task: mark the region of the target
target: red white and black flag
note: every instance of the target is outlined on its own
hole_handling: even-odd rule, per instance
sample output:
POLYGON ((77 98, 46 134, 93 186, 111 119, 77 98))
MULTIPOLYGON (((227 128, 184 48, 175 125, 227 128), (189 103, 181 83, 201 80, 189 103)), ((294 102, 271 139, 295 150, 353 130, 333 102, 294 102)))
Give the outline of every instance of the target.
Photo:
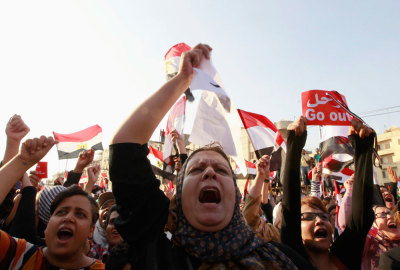
POLYGON ((280 169, 282 161, 282 155, 286 153, 286 143, 279 131, 273 123, 265 116, 245 111, 238 109, 239 114, 250 139, 255 150, 256 155, 258 159, 265 155, 271 156, 270 167, 270 171, 275 171, 280 169))
MULTIPOLYGON (((192 49, 190 46, 184 43, 180 43, 171 47, 165 55, 165 57, 164 55, 166 71, 167 81, 171 79, 175 76, 176 76, 179 70, 180 62, 180 58, 182 54, 183 53, 192 49)), ((195 99, 189 87, 185 92, 185 95, 187 99, 191 102, 195 99)))
POLYGON ((185 119, 186 100, 185 96, 181 97, 175 104, 170 111, 167 122, 165 138, 163 158, 164 158, 164 169, 168 172, 172 173, 174 169, 173 166, 174 165, 172 153, 173 144, 171 136, 171 131, 176 130, 183 138, 183 131, 185 119))
POLYGON ((163 156, 163 152, 160 151, 156 149, 150 145, 149 148, 149 152, 148 156, 147 156, 152 166, 153 173, 163 178, 164 179, 175 180, 176 176, 174 174, 167 172, 163 170, 163 160, 164 162, 163 156))
POLYGON ((57 147, 59 159, 68 159, 77 158, 82 150, 86 149, 103 150, 102 143, 102 129, 99 125, 95 125, 88 128, 74 133, 68 134, 64 134, 53 132, 54 137, 56 141, 58 141, 57 147))
POLYGON ((323 168, 323 174, 327 175, 331 175, 331 178, 343 183, 349 177, 346 173, 346 168, 353 164, 354 150, 348 137, 348 126, 322 126, 322 136, 321 141, 319 146, 320 152, 320 162, 322 162, 323 168))

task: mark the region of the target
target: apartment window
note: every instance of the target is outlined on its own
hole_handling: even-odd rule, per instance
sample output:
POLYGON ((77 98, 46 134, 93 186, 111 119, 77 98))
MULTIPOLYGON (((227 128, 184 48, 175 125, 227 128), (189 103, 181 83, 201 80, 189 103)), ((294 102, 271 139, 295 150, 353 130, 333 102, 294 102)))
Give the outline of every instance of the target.
POLYGON ((384 178, 388 178, 386 169, 383 169, 382 172, 382 177, 384 178))
POLYGON ((389 155, 383 155, 381 156, 382 160, 382 163, 385 164, 389 164, 393 163, 393 154, 389 155))
POLYGON ((387 141, 383 141, 379 143, 378 150, 383 150, 392 148, 391 147, 391 140, 385 140, 387 141))

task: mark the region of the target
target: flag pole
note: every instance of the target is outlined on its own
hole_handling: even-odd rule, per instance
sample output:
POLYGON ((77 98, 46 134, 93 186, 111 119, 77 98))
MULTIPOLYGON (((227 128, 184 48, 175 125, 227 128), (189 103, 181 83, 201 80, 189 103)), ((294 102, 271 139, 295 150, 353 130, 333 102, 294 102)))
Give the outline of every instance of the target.
POLYGON ((66 163, 64 173, 64 175, 66 170, 67 172, 67 168, 68 160, 70 159, 66 159, 66 163))

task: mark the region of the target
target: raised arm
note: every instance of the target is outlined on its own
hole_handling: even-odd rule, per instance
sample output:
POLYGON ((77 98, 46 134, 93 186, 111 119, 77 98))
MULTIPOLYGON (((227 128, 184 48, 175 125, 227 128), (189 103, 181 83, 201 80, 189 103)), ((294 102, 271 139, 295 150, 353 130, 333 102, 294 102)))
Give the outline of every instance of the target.
POLYGON ((310 196, 315 196, 313 197, 321 198, 320 186, 322 173, 322 165, 323 164, 319 163, 313 168, 312 173, 311 189, 310 196))
POLYGON ((6 148, 3 160, 3 164, 7 163, 10 160, 16 155, 18 154, 18 152, 20 145, 22 139, 28 134, 30 130, 29 128, 22 119, 21 116, 17 115, 13 115, 7 124, 5 132, 7 137, 6 146, 6 148))
POLYGON ((338 257, 345 265, 351 269, 360 267, 363 250, 366 236, 374 220, 374 214, 372 207, 373 189, 374 191, 373 178, 372 159, 374 139, 376 135, 373 130, 363 125, 357 121, 353 119, 349 139, 351 140, 355 153, 354 159, 355 165, 355 173, 352 197, 351 213, 347 221, 345 230, 334 243, 331 248, 331 252, 338 257))
POLYGON ((147 143, 159 123, 168 111, 189 86, 193 76, 193 68, 199 66, 203 57, 209 58, 211 49, 208 45, 200 44, 191 50, 182 54, 181 59, 180 69, 177 75, 166 83, 133 111, 133 112, 123 123, 119 128, 112 139, 111 144, 132 142, 142 144, 147 143))
POLYGON ((24 174, 27 170, 42 159, 54 145, 56 143, 52 137, 41 136, 40 138, 29 139, 22 144, 21 151, 12 159, 0 169, 0 203, 2 202, 9 191, 15 184, 24 174))
POLYGON ((270 164, 270 157, 267 155, 263 155, 258 161, 256 165, 257 173, 255 178, 254 183, 248 190, 248 194, 254 198, 258 198, 261 194, 262 189, 263 185, 265 179, 269 179, 270 170, 269 172, 270 164))
POLYGON ((283 218, 281 230, 281 241, 297 251, 306 259, 308 256, 304 248, 301 233, 301 210, 300 193, 301 189, 300 184, 300 161, 303 147, 304 147, 307 135, 306 128, 306 120, 303 116, 288 126, 288 132, 287 147, 286 160, 282 177, 283 183, 283 189, 282 210, 283 218))
POLYGON ((13 221, 11 224, 9 234, 14 237, 24 239, 31 243, 42 246, 45 245, 44 239, 40 238, 36 230, 35 223, 35 201, 37 190, 37 180, 41 181, 35 174, 34 177, 30 177, 25 173, 21 180, 22 184, 21 197, 19 205, 13 221))
POLYGON ((390 183, 389 181, 390 192, 393 196, 394 197, 394 201, 393 205, 395 205, 397 202, 397 185, 398 179, 396 171, 392 169, 393 168, 389 166, 387 169, 387 172, 389 177, 390 183))
POLYGON ((84 189, 87 193, 91 194, 94 186, 97 181, 100 174, 100 164, 99 164, 92 166, 87 169, 88 179, 88 181, 84 189))
POLYGON ((109 164, 110 176, 113 186, 113 191, 118 209, 119 216, 115 223, 116 228, 126 242, 130 244, 138 259, 146 255, 146 249, 142 247, 157 238, 160 234, 164 235, 163 231, 168 215, 169 200, 159 188, 160 182, 153 173, 150 162, 147 158, 149 151, 146 144, 159 123, 181 94, 187 89, 191 82, 193 74, 193 68, 199 66, 202 57, 209 58, 210 47, 200 44, 190 51, 183 54, 181 58, 181 65, 178 75, 166 83, 133 111, 131 115, 124 121, 111 140, 109 164))
POLYGON ((68 174, 67 179, 63 185, 67 187, 71 186, 75 184, 78 184, 84 170, 93 160, 95 151, 92 149, 87 149, 89 150, 84 150, 79 154, 77 162, 75 167, 74 170, 68 172, 68 174))

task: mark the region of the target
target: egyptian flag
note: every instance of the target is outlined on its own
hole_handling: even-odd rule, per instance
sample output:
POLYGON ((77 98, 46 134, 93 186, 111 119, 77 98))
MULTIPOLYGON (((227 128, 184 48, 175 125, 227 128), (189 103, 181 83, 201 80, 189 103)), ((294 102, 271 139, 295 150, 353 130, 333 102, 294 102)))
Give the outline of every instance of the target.
POLYGON ((319 146, 320 152, 320 161, 323 165, 323 172, 327 175, 332 175, 332 178, 340 182, 344 182, 344 176, 340 174, 346 168, 353 164, 354 150, 348 137, 348 126, 323 126, 322 130, 322 134, 321 141, 319 146))
POLYGON ((286 143, 283 138, 279 131, 273 123, 265 116, 245 111, 238 109, 238 111, 244 126, 255 150, 256 155, 258 159, 265 155, 271 156, 270 167, 270 171, 275 171, 280 169, 282 161, 282 156, 286 151, 286 143))
MULTIPOLYGON (((257 173, 256 166, 256 164, 245 160, 245 162, 247 170, 247 174, 248 178, 253 179, 257 173)), ((234 174, 235 174, 237 178, 245 178, 246 175, 242 175, 239 167, 236 163, 236 169, 235 167, 234 174)))
POLYGON ((343 183, 348 179, 354 174, 354 171, 351 169, 347 167, 342 170, 339 172, 335 172, 323 167, 322 172, 322 176, 325 178, 329 176, 331 177, 331 179, 340 183, 343 183))
POLYGON ((163 155, 164 161, 163 171, 164 170, 172 174, 174 170, 174 165, 172 153, 173 145, 175 149, 175 156, 178 155, 176 147, 172 141, 171 132, 175 129, 183 138, 183 131, 185 118, 186 98, 184 95, 182 98, 177 101, 170 111, 167 122, 166 130, 165 134, 164 151, 163 155))
MULTIPOLYGON (((184 52, 189 51, 192 49, 190 46, 184 43, 179 43, 170 48, 164 57, 166 70, 167 81, 171 79, 175 76, 176 76, 179 70, 181 54, 184 52)), ((185 92, 185 96, 190 102, 194 101, 194 97, 190 90, 190 88, 188 88, 185 92)))
POLYGON ((163 152, 160 151, 151 146, 149 146, 149 152, 148 156, 147 156, 152 166, 153 173, 158 176, 162 177, 164 179, 168 179, 174 181, 176 177, 174 174, 167 172, 163 170, 163 152))
POLYGON ((95 125, 88 128, 74 133, 68 134, 62 134, 54 132, 53 133, 55 140, 58 141, 57 147, 59 159, 68 159, 77 158, 82 150, 86 149, 103 150, 102 143, 102 129, 99 125, 95 125))

